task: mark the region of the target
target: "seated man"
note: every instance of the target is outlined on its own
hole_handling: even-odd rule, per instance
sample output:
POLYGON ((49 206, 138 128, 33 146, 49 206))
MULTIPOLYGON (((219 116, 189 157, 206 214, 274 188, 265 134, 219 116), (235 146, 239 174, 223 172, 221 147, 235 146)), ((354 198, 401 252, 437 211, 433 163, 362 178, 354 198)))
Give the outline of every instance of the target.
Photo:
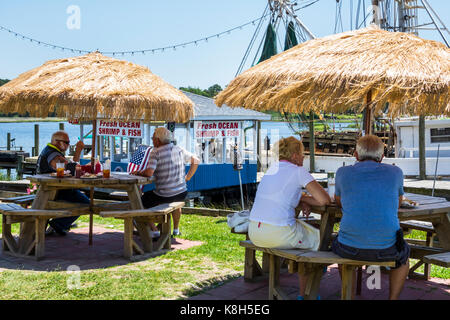
POLYGON ((384 153, 384 145, 379 137, 372 135, 366 135, 357 141, 355 156, 358 162, 354 165, 342 167, 337 170, 335 197, 337 205, 342 207, 342 217, 338 237, 333 241, 332 250, 341 257, 357 260, 374 261, 396 261, 396 267, 391 269, 389 299, 398 299, 409 271, 409 254, 410 250, 408 244, 404 241, 398 218, 398 209, 404 193, 403 188, 403 174, 401 169, 395 166, 381 163, 384 153))
MULTIPOLYGON (((190 180, 195 173, 198 167, 199 160, 196 156, 182 148, 171 143, 171 132, 164 127, 159 127, 155 129, 152 139, 154 148, 151 150, 147 168, 132 172, 132 174, 150 177, 155 176, 155 189, 144 193, 142 197, 142 201, 145 208, 149 208, 163 203, 167 203, 177 201, 184 201, 187 194, 186 182, 190 180), (185 161, 190 161, 190 168, 186 176, 185 174, 185 161)), ((172 213, 173 221, 173 236, 180 235, 179 228, 179 224, 181 216, 181 209, 177 209, 172 213)), ((153 236, 157 235, 157 228, 152 224, 153 236)))
MULTIPOLYGON (((65 163, 66 165, 69 163, 64 154, 69 147, 70 143, 68 134, 64 131, 56 131, 51 138, 51 142, 42 151, 37 162, 37 173, 39 174, 56 172, 56 163, 65 163)), ((56 233, 64 236, 78 216, 74 216, 70 217, 51 219, 46 234, 49 235, 56 232, 56 233)), ((62 200, 89 204, 89 198, 79 190, 75 189, 58 190, 55 200, 62 200)), ((81 153, 83 149, 84 145, 82 141, 78 141, 76 145, 75 154, 73 158, 73 162, 79 162, 81 153)))

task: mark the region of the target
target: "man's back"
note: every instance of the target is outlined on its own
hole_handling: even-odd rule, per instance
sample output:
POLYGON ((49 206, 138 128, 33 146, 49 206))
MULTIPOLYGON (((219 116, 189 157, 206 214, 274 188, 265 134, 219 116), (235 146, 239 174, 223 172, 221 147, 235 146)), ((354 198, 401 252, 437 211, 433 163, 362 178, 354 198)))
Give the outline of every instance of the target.
POLYGON ((178 146, 175 146, 171 143, 152 149, 148 165, 148 168, 154 169, 155 185, 155 193, 160 196, 169 197, 179 194, 187 190, 185 178, 186 173, 185 170, 185 162, 193 155, 184 149, 178 146))
POLYGON ((403 195, 403 174, 400 168, 390 165, 368 160, 354 164, 353 166, 340 167, 336 174, 336 196, 341 197, 343 216, 340 225, 339 242, 348 246, 364 249, 381 249, 393 246, 396 240, 396 231, 400 228, 397 215, 399 196, 403 195))

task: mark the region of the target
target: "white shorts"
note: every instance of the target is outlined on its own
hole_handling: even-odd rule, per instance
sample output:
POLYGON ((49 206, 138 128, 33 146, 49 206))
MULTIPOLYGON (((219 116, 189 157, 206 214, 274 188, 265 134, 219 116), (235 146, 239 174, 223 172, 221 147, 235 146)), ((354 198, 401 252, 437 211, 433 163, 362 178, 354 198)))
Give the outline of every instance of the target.
POLYGON ((296 223, 290 226, 278 226, 260 222, 250 221, 249 225, 248 234, 251 241, 257 246, 269 248, 284 249, 294 249, 298 248, 301 249, 318 250, 320 242, 320 231, 316 228, 315 228, 301 220, 296 220, 296 223))

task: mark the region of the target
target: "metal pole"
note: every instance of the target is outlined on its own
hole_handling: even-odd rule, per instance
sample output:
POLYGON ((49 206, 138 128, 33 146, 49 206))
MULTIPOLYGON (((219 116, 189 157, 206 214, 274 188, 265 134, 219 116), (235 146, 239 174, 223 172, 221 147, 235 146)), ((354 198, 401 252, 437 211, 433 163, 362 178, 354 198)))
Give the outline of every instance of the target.
POLYGON ((240 190, 241 196, 241 202, 242 210, 245 210, 244 203, 243 192, 242 185, 241 174, 239 169, 238 173, 239 177, 240 190))
POLYGON ((286 5, 285 1, 279 1, 279 3, 285 10, 288 14, 292 16, 299 26, 303 29, 310 39, 314 39, 316 38, 313 34, 303 23, 298 17, 295 13, 290 7, 286 5))
POLYGON ((440 149, 440 144, 438 144, 437 156, 435 170, 433 185, 432 192, 432 196, 434 196, 435 186, 435 184, 437 176, 437 172, 438 164, 440 149))
POLYGON ((421 0, 422 3, 425 9, 429 15, 433 23, 444 41, 447 47, 450 47, 448 42, 447 41, 445 37, 441 31, 441 30, 435 21, 428 8, 429 5, 427 1, 425 0, 421 0))

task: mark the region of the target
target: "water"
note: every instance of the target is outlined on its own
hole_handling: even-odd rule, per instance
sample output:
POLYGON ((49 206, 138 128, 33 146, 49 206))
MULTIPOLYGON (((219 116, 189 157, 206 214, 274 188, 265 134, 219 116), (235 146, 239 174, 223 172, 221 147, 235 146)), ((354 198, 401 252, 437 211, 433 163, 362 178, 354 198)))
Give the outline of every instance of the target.
MULTIPOLYGON (((54 132, 59 130, 59 122, 19 122, 17 123, 0 123, 0 147, 5 150, 7 143, 7 132, 11 133, 11 139, 15 139, 11 146, 21 147, 26 152, 32 153, 32 149, 34 146, 34 125, 39 123, 39 152, 51 141, 51 136, 54 132)), ((296 136, 287 123, 279 122, 261 122, 261 139, 263 139, 268 135, 272 143, 276 142, 278 139, 290 136, 296 136)), ((80 126, 64 122, 64 130, 68 133, 72 146, 76 143, 80 136, 80 126)), ((179 144, 186 148, 187 144, 186 137, 186 129, 182 128, 177 128, 175 132, 175 136, 179 144)), ((253 133, 251 129, 246 132, 246 138, 249 143, 253 143, 253 133)), ((341 123, 336 125, 336 131, 342 130, 352 123, 341 123)), ((84 132, 85 136, 92 128, 92 125, 84 125, 84 132)), ((245 121, 243 127, 246 128, 253 124, 249 121, 245 121)), ((146 131, 144 131, 143 143, 147 142, 146 131)), ((85 139, 85 144, 91 144, 91 139, 85 139)), ((334 127, 331 121, 330 127, 334 127)), ((293 128, 298 128, 295 124, 293 128)), ((194 135, 191 132, 191 137, 194 135)))

